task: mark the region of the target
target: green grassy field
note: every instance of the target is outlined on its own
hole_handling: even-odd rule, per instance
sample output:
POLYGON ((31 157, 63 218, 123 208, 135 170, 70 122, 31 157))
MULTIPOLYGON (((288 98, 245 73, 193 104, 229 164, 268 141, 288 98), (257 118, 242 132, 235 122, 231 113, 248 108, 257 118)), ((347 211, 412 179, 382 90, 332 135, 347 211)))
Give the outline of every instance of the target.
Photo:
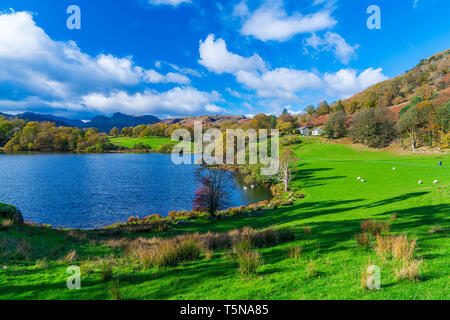
POLYGON ((119 137, 115 137, 117 138, 112 138, 110 139, 111 143, 115 144, 115 145, 124 147, 132 149, 135 144, 142 143, 145 145, 150 145, 152 149, 152 150, 156 150, 160 147, 167 144, 171 144, 175 145, 177 143, 170 140, 172 139, 166 138, 155 137, 147 138, 139 138, 119 137))
POLYGON ((159 270, 145 270, 123 259, 120 252, 103 244, 86 241, 73 241, 66 232, 29 227, 15 228, 0 233, 1 238, 10 240, 25 239, 33 243, 32 254, 27 258, 0 256, 0 299, 110 299, 111 282, 101 282, 99 271, 83 268, 96 257, 108 257, 115 254, 116 262, 113 272, 119 282, 122 298, 127 299, 449 299, 450 271, 450 243, 448 239, 450 204, 449 190, 450 180, 450 155, 405 155, 344 145, 323 143, 318 139, 307 139, 292 148, 298 157, 292 185, 305 193, 305 199, 296 201, 293 206, 279 208, 257 217, 242 217, 225 219, 214 222, 201 221, 175 227, 171 234, 190 232, 224 231, 245 226, 260 228, 271 226, 292 227, 296 233, 296 241, 258 250, 262 255, 264 263, 254 276, 243 278, 234 262, 222 251, 214 252, 213 257, 159 270), (382 260, 371 247, 358 247, 354 235, 360 231, 360 221, 368 218, 391 223, 390 230, 391 234, 406 234, 411 238, 417 238, 416 259, 423 259, 420 281, 396 280, 393 270, 396 260, 382 260), (369 263, 381 268, 381 290, 362 290, 361 285, 361 269, 369 263), (66 289, 67 265, 82 265, 82 290, 76 291, 66 289), (295 246, 302 246, 301 258, 288 258, 287 250, 295 246), (71 248, 77 251, 77 259, 71 262, 60 260, 71 248), (310 236, 303 232, 304 226, 312 227, 310 236), (390 216, 397 214, 396 220, 391 222, 390 216), (366 182, 360 182, 356 177, 362 177, 366 182), (443 160, 443 167, 437 164, 443 160), (438 184, 431 183, 437 178, 438 184), (434 227, 437 232, 429 232, 434 227))

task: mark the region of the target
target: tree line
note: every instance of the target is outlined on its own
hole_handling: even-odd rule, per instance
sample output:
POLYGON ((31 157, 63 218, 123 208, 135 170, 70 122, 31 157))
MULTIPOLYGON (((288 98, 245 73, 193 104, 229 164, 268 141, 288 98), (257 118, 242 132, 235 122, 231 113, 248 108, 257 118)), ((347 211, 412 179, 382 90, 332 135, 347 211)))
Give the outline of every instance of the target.
POLYGON ((97 128, 91 128, 84 130, 72 127, 57 127, 53 122, 39 122, 33 121, 29 122, 19 119, 7 119, 0 116, 0 146, 8 153, 36 151, 34 152, 72 152, 95 153, 102 153, 117 149, 117 147, 109 142, 107 135, 99 132, 97 128))

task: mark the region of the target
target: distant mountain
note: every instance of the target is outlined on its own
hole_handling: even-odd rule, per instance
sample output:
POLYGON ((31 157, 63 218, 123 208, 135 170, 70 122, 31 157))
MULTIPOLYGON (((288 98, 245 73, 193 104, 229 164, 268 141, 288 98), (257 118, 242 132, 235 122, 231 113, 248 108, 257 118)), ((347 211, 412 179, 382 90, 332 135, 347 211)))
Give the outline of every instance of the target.
POLYGON ((25 120, 25 121, 52 122, 59 126, 83 128, 98 128, 100 132, 109 132, 114 126, 121 130, 125 127, 134 127, 143 124, 151 124, 161 121, 157 117, 149 115, 139 116, 133 116, 120 113, 116 113, 111 117, 101 116, 97 116, 87 123, 80 120, 76 120, 45 114, 40 114, 29 112, 28 112, 14 116, 1 113, 0 114, 8 118, 17 118, 25 120))
POLYGON ((61 117, 45 114, 37 114, 35 113, 28 112, 21 114, 17 115, 17 118, 22 119, 28 121, 34 121, 43 122, 47 121, 55 123, 58 126, 76 127, 81 128, 85 125, 83 122, 79 120, 72 120, 67 118, 61 117))
POLYGON ((212 124, 221 124, 227 121, 237 122, 247 119, 241 115, 205 115, 203 116, 196 116, 182 117, 166 119, 160 121, 160 123, 167 124, 178 124, 193 127, 195 121, 201 121, 205 127, 212 124))
POLYGON ((91 121, 83 124, 83 128, 89 128, 93 127, 97 128, 102 132, 109 132, 113 127, 117 127, 121 130, 125 127, 133 127, 144 124, 152 124, 160 121, 157 117, 149 115, 139 116, 135 116, 127 115, 120 113, 116 113, 110 118, 103 116, 98 116, 94 117, 91 121))

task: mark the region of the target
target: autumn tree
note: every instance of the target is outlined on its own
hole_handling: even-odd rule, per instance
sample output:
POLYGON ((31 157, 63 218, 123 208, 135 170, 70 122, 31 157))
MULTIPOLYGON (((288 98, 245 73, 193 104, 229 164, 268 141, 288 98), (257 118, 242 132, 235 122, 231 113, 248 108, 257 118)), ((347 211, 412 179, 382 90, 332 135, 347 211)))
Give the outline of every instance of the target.
POLYGON ((323 128, 325 133, 325 136, 329 139, 337 139, 342 137, 345 136, 347 130, 346 129, 346 125, 347 117, 345 112, 343 111, 339 111, 335 113, 334 113, 328 117, 325 123, 323 128))
POLYGON ((379 148, 387 146, 394 138, 396 133, 395 128, 394 114, 386 108, 371 108, 358 112, 353 118, 350 129, 350 136, 354 142, 362 143, 370 147, 379 148))
POLYGON ((120 131, 117 127, 113 127, 110 131, 110 135, 114 136, 116 137, 120 135, 120 131))
POLYGON ((199 185, 198 189, 196 190, 195 197, 193 201, 193 209, 197 211, 205 211, 210 213, 211 217, 215 217, 217 211, 225 208, 229 205, 232 181, 232 175, 229 171, 212 169, 205 168, 204 166, 200 166, 195 173, 195 180, 199 185))

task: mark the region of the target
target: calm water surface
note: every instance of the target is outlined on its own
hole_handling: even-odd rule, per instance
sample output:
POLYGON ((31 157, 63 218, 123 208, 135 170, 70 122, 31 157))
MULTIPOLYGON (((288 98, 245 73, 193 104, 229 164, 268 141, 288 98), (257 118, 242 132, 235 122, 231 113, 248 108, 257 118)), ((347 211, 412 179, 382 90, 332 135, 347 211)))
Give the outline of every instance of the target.
MULTIPOLYGON (((171 162, 170 155, 152 154, 98 154, 88 155, 66 154, 10 155, 0 154, 0 202, 14 205, 21 210, 25 220, 51 225, 55 227, 92 229, 126 221, 131 216, 143 217, 156 213, 166 216, 171 210, 192 210, 192 202, 197 186, 194 181, 194 165, 176 165, 171 162)), ((270 198, 270 191, 262 188, 244 190, 238 182, 233 181, 232 206, 243 205, 270 198)))

